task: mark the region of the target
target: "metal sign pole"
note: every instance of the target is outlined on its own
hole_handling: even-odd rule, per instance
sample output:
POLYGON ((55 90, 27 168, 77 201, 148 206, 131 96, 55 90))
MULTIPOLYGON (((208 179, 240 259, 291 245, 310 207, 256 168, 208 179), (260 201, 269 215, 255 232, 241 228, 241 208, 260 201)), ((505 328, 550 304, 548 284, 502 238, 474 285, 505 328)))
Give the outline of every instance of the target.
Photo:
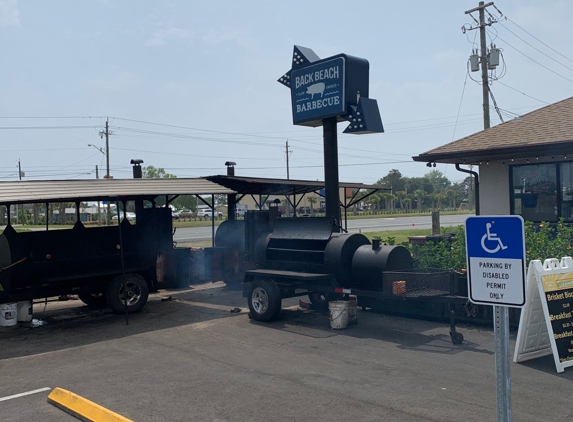
POLYGON ((465 221, 468 274, 468 289, 470 301, 477 304, 489 304, 494 306, 494 338, 495 360, 497 422, 511 422, 511 387, 509 339, 509 314, 508 307, 522 308, 526 303, 525 274, 525 239, 523 218, 517 215, 507 216, 494 215, 470 217, 465 221))
POLYGON ((340 232, 339 226, 341 225, 340 216, 339 182, 338 163, 337 138, 337 118, 333 117, 323 120, 323 137, 324 159, 325 185, 325 209, 327 217, 333 217, 336 221, 335 232, 340 232))
POLYGON ((494 306, 494 333, 495 355, 496 390, 497 422, 510 422, 512 419, 510 361, 509 338, 509 318, 508 307, 504 306, 494 306))

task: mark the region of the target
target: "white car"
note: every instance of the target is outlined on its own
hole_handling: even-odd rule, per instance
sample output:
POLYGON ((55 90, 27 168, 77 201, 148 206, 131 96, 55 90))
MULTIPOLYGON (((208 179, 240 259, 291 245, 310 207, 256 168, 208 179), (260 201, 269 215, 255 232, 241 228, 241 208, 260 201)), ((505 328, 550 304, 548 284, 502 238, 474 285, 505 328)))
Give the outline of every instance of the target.
MULTIPOLYGON (((207 218, 211 219, 213 216, 213 210, 209 209, 203 209, 198 212, 197 216, 203 218, 207 218)), ((216 216, 219 218, 221 218, 223 217, 223 213, 221 212, 217 212, 216 216)))
MULTIPOLYGON (((136 214, 133 212, 126 212, 126 216, 128 221, 135 221, 136 219, 136 214)), ((117 215, 113 215, 115 216, 112 216, 112 221, 116 221, 118 220, 118 216, 117 215)), ((122 220, 123 220, 123 212, 120 212, 122 220)))

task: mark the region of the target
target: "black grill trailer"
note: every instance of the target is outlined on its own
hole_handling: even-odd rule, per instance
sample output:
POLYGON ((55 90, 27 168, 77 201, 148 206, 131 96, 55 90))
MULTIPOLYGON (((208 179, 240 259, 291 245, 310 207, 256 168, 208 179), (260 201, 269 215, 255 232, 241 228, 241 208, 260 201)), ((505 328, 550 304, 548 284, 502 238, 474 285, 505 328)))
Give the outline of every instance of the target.
POLYGON ((145 305, 149 292, 157 290, 155 269, 158 255, 168 253, 173 247, 171 225, 171 212, 169 208, 152 208, 142 210, 138 213, 136 225, 124 218, 120 225, 87 228, 80 222, 76 222, 73 228, 44 231, 17 232, 9 224, 0 237, 0 302, 4 303, 72 294, 77 294, 81 300, 90 305, 108 305, 116 312, 123 312, 124 282, 122 274, 126 274, 127 302, 128 312, 136 312, 145 305))
POLYGON ((17 232, 9 222, 0 238, 0 303, 37 299, 70 294, 77 294, 81 300, 90 305, 102 305, 106 303, 117 313, 138 311, 145 305, 149 292, 158 290, 158 257, 166 274, 177 274, 177 268, 184 267, 177 260, 187 258, 187 270, 189 266, 189 254, 180 254, 182 248, 174 248, 171 208, 157 205, 156 198, 165 196, 165 205, 180 194, 213 194, 234 192, 203 179, 120 179, 114 180, 91 180, 8 182, 0 182, 0 205, 7 205, 9 215, 12 204, 45 204, 47 220, 50 203, 76 202, 76 220, 73 228, 34 231, 17 232), (129 201, 133 201, 136 217, 135 222, 121 217, 113 225, 88 227, 80 220, 80 203, 87 200, 96 201, 112 201, 123 204, 123 217, 129 201))
POLYGON ((272 211, 248 212, 245 222, 247 266, 243 284, 243 294, 247 299, 252 317, 259 321, 270 321, 278 317, 282 299, 308 295, 314 306, 325 306, 328 301, 356 296, 359 307, 375 307, 380 301, 397 301, 408 302, 413 308, 423 303, 446 304, 449 309, 451 340, 456 344, 463 342, 463 336, 455 329, 455 306, 467 304, 467 297, 457 295, 457 278, 455 272, 440 270, 414 270, 411 256, 408 250, 402 246, 381 245, 376 239, 372 244, 363 234, 335 233, 335 221, 330 218, 272 218, 272 211))

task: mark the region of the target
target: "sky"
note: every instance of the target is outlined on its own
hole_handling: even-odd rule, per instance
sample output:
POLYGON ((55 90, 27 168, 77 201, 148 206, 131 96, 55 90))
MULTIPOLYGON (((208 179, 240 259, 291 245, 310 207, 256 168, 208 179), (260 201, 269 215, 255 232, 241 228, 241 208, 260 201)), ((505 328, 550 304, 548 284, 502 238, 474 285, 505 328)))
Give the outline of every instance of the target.
MULTIPOLYGON (((289 171, 291 179, 324 180, 322 129, 293 125, 289 89, 276 82, 290 68, 294 44, 310 48, 321 58, 343 53, 369 60, 370 97, 377 100, 385 130, 383 134, 343 135, 346 124, 338 123, 339 181, 373 183, 395 168, 408 177, 421 177, 429 171, 424 163, 413 162, 411 157, 483 129, 481 85, 477 84, 481 72, 467 72, 468 57, 479 45, 478 30, 462 32, 476 23, 464 12, 479 5, 476 0, 401 1, 272 1, 116 0, 0 0, 0 181, 17 180, 19 162, 25 180, 95 178, 97 165, 101 178, 105 173, 105 141, 100 135, 108 118, 111 134, 109 142, 110 174, 115 178, 131 178, 130 160, 136 158, 180 177, 198 177, 226 173, 225 161, 235 161, 237 176, 287 178, 285 144, 289 143, 289 171)), ((488 9, 499 21, 487 27, 488 46, 493 42, 502 52, 502 64, 496 69, 491 89, 505 121, 573 95, 573 1, 500 0, 488 9)), ((466 175, 456 171, 453 165, 439 164, 435 167, 453 181, 462 181, 466 175)), ((492 126, 501 123, 496 111, 491 110, 492 126)))

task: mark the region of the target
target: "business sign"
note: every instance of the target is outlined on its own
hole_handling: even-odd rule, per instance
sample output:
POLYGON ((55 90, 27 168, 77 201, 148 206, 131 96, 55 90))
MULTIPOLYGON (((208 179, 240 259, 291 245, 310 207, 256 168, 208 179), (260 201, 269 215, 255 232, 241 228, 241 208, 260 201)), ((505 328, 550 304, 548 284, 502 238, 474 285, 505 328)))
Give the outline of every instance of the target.
POLYGON ((527 275, 528 302, 521 313, 514 357, 514 362, 520 362, 547 355, 553 354, 557 372, 563 372, 566 367, 573 366, 573 260, 569 257, 564 257, 560 262, 556 259, 547 259, 542 266, 539 260, 531 261, 527 275))
POLYGON ((338 121, 346 121, 351 122, 344 133, 364 134, 384 132, 376 100, 369 98, 369 62, 365 59, 344 54, 340 54, 323 59, 319 58, 311 49, 295 45, 291 65, 291 69, 278 79, 278 82, 291 89, 291 97, 293 124, 316 127, 322 125, 324 119, 336 117, 338 121))
POLYGON ((291 94, 294 124, 346 114, 346 106, 344 94, 345 59, 342 57, 337 58, 306 67, 292 72, 291 77, 292 85, 291 94))
POLYGON ((524 224, 521 216, 483 216, 469 217, 465 223, 469 298, 473 303, 515 307, 521 307, 526 303, 525 288, 525 259, 524 224))

